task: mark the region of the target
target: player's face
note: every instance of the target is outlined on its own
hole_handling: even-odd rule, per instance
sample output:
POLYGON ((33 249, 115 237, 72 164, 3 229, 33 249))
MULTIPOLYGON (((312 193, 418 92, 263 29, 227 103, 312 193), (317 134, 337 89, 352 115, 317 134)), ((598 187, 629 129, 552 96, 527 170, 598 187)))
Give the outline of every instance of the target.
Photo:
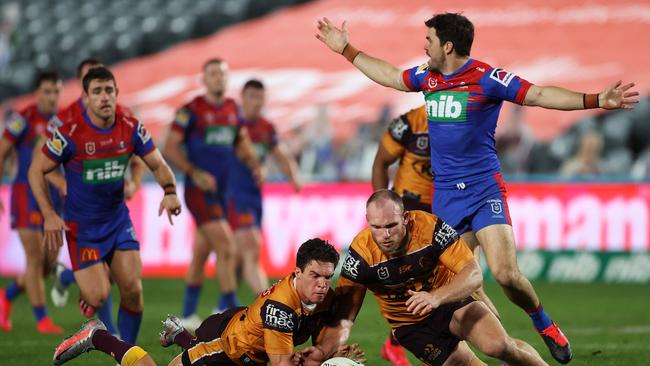
POLYGON ((39 110, 44 113, 49 114, 55 113, 57 109, 59 99, 62 88, 62 83, 59 81, 55 82, 47 80, 42 82, 35 92, 36 102, 39 110))
POLYGON ((445 61, 445 54, 444 50, 436 33, 435 28, 428 28, 428 31, 426 37, 425 51, 429 59, 428 63, 431 70, 439 71, 445 61))
POLYGON ((332 263, 313 260, 306 264, 304 270, 296 267, 296 288, 302 302, 309 304, 318 304, 324 301, 331 284, 335 269, 335 264, 332 263))
POLYGON ((117 96, 118 91, 113 80, 101 80, 95 79, 90 82, 87 93, 84 93, 84 102, 87 106, 88 110, 96 116, 104 120, 108 120, 113 118, 115 113, 117 96))
POLYGON ((213 95, 219 97, 223 96, 225 92, 227 84, 227 76, 228 68, 225 62, 219 63, 212 63, 206 66, 204 72, 203 77, 203 81, 208 93, 213 95))
POLYGON ((250 87, 245 89, 242 93, 242 107, 246 115, 250 117, 258 117, 261 113, 261 111, 265 102, 265 93, 264 89, 260 89, 250 87))
POLYGON ((408 217, 407 212, 402 211, 396 203, 390 200, 379 200, 371 203, 367 209, 366 217, 373 239, 381 250, 388 255, 398 255, 403 249, 403 243, 407 234, 407 229, 408 217))

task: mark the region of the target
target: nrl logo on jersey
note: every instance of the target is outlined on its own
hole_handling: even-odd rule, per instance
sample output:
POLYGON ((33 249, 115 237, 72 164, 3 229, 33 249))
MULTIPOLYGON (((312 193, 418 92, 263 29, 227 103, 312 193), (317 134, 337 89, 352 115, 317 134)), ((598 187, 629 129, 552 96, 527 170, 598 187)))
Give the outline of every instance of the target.
POLYGON ((57 156, 61 156, 65 148, 67 147, 68 143, 67 141, 59 131, 59 130, 55 128, 50 139, 47 140, 46 145, 49 151, 57 156))
POLYGON ((296 315, 294 311, 284 304, 271 300, 267 300, 261 310, 261 316, 264 327, 284 332, 293 332, 296 315))
POLYGON ((113 158, 87 160, 83 160, 83 170, 82 174, 84 183, 91 184, 98 184, 116 182, 123 179, 129 157, 127 154, 113 158))
POLYGON ((467 105, 469 92, 455 92, 443 91, 441 92, 429 92, 425 93, 425 101, 428 119, 433 122, 465 122, 467 119, 467 105))

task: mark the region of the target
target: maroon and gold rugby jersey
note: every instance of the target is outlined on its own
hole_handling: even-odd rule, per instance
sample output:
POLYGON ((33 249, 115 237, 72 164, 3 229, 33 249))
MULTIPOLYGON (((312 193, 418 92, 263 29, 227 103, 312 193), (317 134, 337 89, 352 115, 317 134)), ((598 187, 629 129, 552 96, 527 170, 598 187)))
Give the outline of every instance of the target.
POLYGON ((429 291, 444 285, 470 261, 474 260, 472 253, 453 228, 434 215, 418 210, 409 212, 410 222, 409 226, 410 238, 404 256, 389 257, 381 251, 373 239, 369 228, 364 229, 353 240, 342 268, 337 287, 346 286, 360 286, 369 289, 377 299, 381 313, 393 328, 416 323, 429 315, 414 315, 409 312, 405 304, 409 297, 408 290, 417 291, 429 291))

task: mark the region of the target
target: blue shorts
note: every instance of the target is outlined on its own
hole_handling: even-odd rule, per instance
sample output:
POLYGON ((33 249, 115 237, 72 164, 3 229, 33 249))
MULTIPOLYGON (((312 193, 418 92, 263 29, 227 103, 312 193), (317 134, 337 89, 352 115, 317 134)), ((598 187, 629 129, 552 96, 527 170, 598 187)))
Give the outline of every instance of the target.
POLYGON ((460 183, 452 187, 438 187, 434 184, 432 208, 434 214, 440 217, 460 234, 471 230, 475 233, 487 226, 498 224, 506 224, 511 225, 511 220, 507 203, 507 194, 501 174, 497 173, 484 179, 465 183, 460 183))
POLYGON ((255 227, 260 228, 261 227, 262 213, 262 199, 261 194, 240 194, 231 197, 229 201, 229 222, 233 230, 255 227))
POLYGON ((125 214, 118 215, 117 219, 106 222, 96 223, 91 223, 80 221, 66 221, 66 224, 70 230, 66 231, 66 236, 71 263, 74 271, 80 270, 106 260, 117 250, 139 250, 139 246, 133 225, 127 211, 125 214))
MULTIPOLYGON (((28 183, 14 182, 12 186, 10 221, 10 225, 12 229, 29 229, 38 231, 42 231, 43 227, 43 218, 40 212, 40 208, 36 202, 28 183)), ((60 214, 61 206, 61 199, 58 191, 50 185, 50 197, 52 205, 56 212, 60 214)))
POLYGON ((207 222, 220 220, 226 218, 226 208, 227 202, 225 193, 223 191, 219 190, 213 193, 203 191, 197 187, 193 186, 186 186, 184 194, 185 202, 194 219, 197 226, 199 226, 207 222))

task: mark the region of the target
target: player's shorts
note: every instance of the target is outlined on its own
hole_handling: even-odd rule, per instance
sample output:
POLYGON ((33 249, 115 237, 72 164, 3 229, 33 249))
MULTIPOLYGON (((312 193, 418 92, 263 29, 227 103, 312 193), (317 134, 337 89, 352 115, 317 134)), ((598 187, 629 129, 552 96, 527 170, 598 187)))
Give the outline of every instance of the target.
POLYGON ((66 224, 70 230, 66 231, 66 237, 72 268, 75 271, 86 268, 95 264, 105 261, 109 262, 115 250, 139 250, 139 246, 133 225, 127 211, 123 214, 120 214, 117 219, 100 223, 91 223, 80 221, 66 221, 66 224))
POLYGON ((434 185, 432 208, 434 213, 450 225, 460 234, 471 230, 475 233, 487 226, 498 224, 506 224, 511 225, 511 220, 507 203, 507 192, 501 174, 497 173, 486 178, 466 183, 460 183, 452 187, 439 187, 434 185))
MULTIPOLYGON (((181 359, 184 366, 210 365, 213 366, 238 366, 238 364, 232 361, 224 352, 220 340, 221 335, 234 315, 238 312, 244 309, 244 307, 236 307, 229 309, 222 313, 212 315, 205 319, 197 329, 195 333, 196 337, 192 342, 191 347, 186 350, 182 353, 181 359)), ((256 366, 254 363, 249 365, 256 366)))
POLYGON ((262 198, 260 194, 250 194, 248 195, 241 195, 231 196, 228 210, 229 222, 233 230, 249 228, 253 227, 260 228, 261 226, 262 212, 262 198))
MULTIPOLYGON (((12 188, 10 222, 12 229, 29 229, 38 231, 42 231, 43 227, 43 218, 38 205, 34 197, 28 184, 24 183, 14 182, 12 188)), ((50 199, 55 211, 60 212, 61 204, 61 200, 58 192, 50 186, 50 199)))
POLYGON ((186 186, 184 196, 186 205, 193 217, 197 226, 198 226, 211 221, 217 221, 226 218, 226 207, 227 202, 225 192, 219 191, 212 193, 203 191, 196 186, 186 186))
POLYGON ((437 366, 442 365, 456 348, 458 344, 461 340, 450 332, 449 325, 455 311, 475 301, 471 298, 467 298, 461 301, 442 305, 431 313, 428 317, 416 324, 410 325, 402 326, 393 330, 393 334, 398 341, 400 345, 408 350, 426 365, 433 366, 437 366))

